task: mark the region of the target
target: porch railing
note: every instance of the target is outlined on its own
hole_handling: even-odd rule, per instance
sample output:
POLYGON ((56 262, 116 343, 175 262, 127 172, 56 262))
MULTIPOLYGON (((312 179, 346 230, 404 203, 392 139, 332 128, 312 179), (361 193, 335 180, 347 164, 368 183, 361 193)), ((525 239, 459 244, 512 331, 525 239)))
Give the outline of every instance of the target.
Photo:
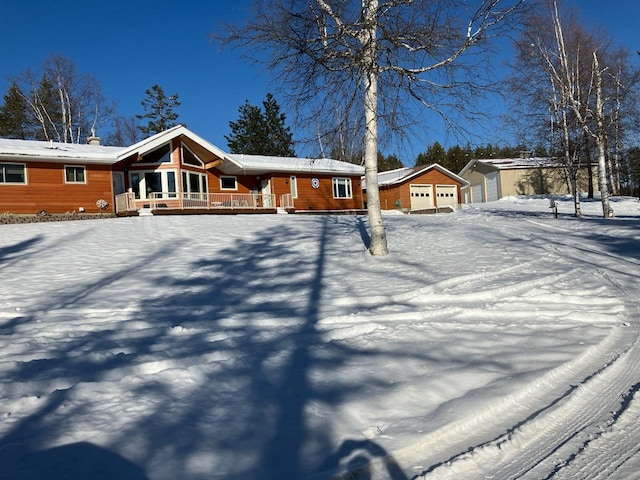
MULTIPOLYGON (((172 209, 176 210, 205 209, 209 210, 218 209, 276 209, 276 195, 272 194, 250 193, 246 194, 228 193, 192 193, 156 192, 148 193, 148 200, 135 199, 135 193, 128 192, 116 196, 116 213, 135 211, 144 206, 148 206, 151 210, 172 209)), ((279 196, 281 208, 293 208, 293 197, 289 194, 279 196)))
POLYGON ((137 210, 135 196, 135 194, 131 192, 125 192, 115 196, 115 201, 116 213, 131 212, 137 210))
POLYGON ((294 208, 294 202, 292 194, 288 193, 290 194, 284 194, 280 196, 280 204, 279 206, 284 209, 290 209, 294 208))
POLYGON ((152 210, 159 209, 268 209, 275 208, 275 195, 271 194, 264 194, 208 193, 185 193, 163 192, 154 192, 149 194, 149 205, 152 210))

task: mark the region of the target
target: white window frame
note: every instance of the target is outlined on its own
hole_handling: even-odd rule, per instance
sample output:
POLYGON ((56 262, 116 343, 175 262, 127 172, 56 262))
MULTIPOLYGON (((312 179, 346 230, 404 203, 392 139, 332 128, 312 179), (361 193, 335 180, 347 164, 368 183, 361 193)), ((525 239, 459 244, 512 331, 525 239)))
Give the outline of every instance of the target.
POLYGON ((333 199, 353 199, 352 183, 351 178, 347 177, 332 177, 332 183, 333 199), (340 193, 339 188, 343 183, 346 190, 346 196, 340 196, 339 193, 340 193))
POLYGON ((132 179, 133 175, 140 175, 141 177, 138 187, 139 196, 135 198, 138 200, 148 200, 146 189, 146 183, 145 174, 150 173, 159 173, 161 176, 162 192, 169 195, 164 195, 163 198, 173 198, 177 197, 178 191, 178 183, 179 179, 177 170, 173 169, 163 169, 161 170, 137 170, 129 171, 129 185, 133 185, 132 179), (175 182, 175 191, 169 191, 169 186, 168 173, 173 171, 175 182))
POLYGON ((22 163, 10 162, 0 162, 0 169, 3 169, 2 175, 3 179, 0 183, 0 185, 27 185, 28 181, 27 174, 27 168, 26 164, 22 163), (8 165, 14 165, 21 166, 23 170, 23 174, 24 180, 23 182, 10 182, 6 180, 6 173, 5 166, 8 165))
POLYGON ((290 176, 290 192, 293 199, 297 199, 298 197, 297 179, 296 176, 290 176))
POLYGON ((82 165, 64 165, 64 184, 87 184, 87 171, 86 166, 82 165), (83 176, 83 181, 72 180, 68 180, 67 173, 67 169, 74 169, 74 178, 76 175, 75 171, 82 168, 83 176))
POLYGON ((208 193, 207 175, 203 173, 184 169, 183 168, 182 173, 181 182, 182 192, 187 194, 198 193, 208 193), (194 192, 191 187, 191 174, 199 176, 199 185, 200 190, 194 192))
POLYGON ((230 176, 224 175, 226 176, 220 176, 220 189, 224 191, 236 191, 238 190, 238 186, 237 177, 235 176, 230 176), (234 187, 232 188, 225 188, 223 185, 223 179, 233 179, 234 183, 234 187))
POLYGON ((180 155, 181 159, 180 160, 182 165, 187 165, 193 167, 204 167, 204 163, 195 152, 188 147, 184 142, 181 142, 181 151, 180 155), (195 159, 200 163, 197 165, 190 163, 185 162, 184 156, 184 152, 185 149, 192 155, 196 158, 195 159))

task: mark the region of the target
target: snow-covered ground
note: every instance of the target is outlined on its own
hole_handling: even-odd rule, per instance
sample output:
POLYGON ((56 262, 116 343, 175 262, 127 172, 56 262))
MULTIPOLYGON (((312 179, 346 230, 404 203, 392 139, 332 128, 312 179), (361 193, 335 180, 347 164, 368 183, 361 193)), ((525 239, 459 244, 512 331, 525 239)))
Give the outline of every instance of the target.
POLYGON ((614 199, 615 219, 600 219, 600 202, 584 202, 585 219, 572 218, 570 201, 561 199, 558 219, 553 219, 547 198, 512 198, 443 215, 385 216, 391 255, 377 259, 366 254, 367 226, 365 217, 280 215, 151 217, 0 226, 0 479, 187 479, 457 479, 640 479, 640 203, 634 199, 614 199))

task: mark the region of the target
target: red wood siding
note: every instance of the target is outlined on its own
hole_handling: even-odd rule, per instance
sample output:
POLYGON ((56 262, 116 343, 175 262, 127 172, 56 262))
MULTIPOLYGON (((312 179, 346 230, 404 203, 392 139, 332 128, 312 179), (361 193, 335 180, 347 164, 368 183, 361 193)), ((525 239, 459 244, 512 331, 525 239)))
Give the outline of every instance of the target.
POLYGON ((0 213, 33 214, 45 209, 48 213, 62 213, 77 211, 82 206, 87 213, 99 213, 100 209, 96 205, 96 201, 100 199, 106 200, 110 205, 105 212, 113 213, 113 204, 111 167, 100 165, 85 165, 86 184, 66 184, 64 178, 65 172, 63 163, 21 162, 26 164, 27 185, 0 184, 0 213))
MULTIPOLYGON (((298 193, 298 197, 294 199, 295 210, 354 210, 363 208, 363 201, 360 176, 336 175, 320 175, 300 174, 294 175, 296 179, 298 193), (351 178, 352 199, 333 198, 333 178, 351 178), (318 188, 312 188, 312 179, 317 178, 319 182, 318 188)), ((291 193, 290 183, 284 183, 290 181, 290 175, 283 176, 272 177, 272 193, 276 193, 278 202, 280 195, 284 194, 291 193)))

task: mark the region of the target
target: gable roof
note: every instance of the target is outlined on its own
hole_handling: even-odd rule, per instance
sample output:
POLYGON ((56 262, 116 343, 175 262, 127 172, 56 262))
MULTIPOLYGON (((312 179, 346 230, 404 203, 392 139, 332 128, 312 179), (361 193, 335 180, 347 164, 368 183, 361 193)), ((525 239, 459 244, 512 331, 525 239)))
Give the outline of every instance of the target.
MULTIPOLYGON (((436 163, 426 166, 406 167, 378 173, 378 186, 389 186, 401 184, 415 177, 432 170, 436 170, 460 183, 463 186, 469 185, 469 182, 465 179, 455 174, 441 165, 436 163)), ((363 188, 366 188, 366 184, 363 178, 363 188)))
POLYGON ((124 149, 118 155, 118 161, 123 160, 135 154, 139 156, 143 155, 171 141, 172 139, 180 137, 187 142, 191 148, 195 147, 201 151, 206 151, 223 160, 232 161, 230 157, 222 150, 201 137, 192 132, 183 125, 178 125, 159 133, 158 133, 124 149))
POLYGON ((232 161, 231 163, 224 163, 217 168, 226 174, 253 174, 258 175, 270 172, 309 173, 360 176, 364 174, 364 167, 350 163, 333 159, 325 158, 314 159, 310 158, 285 157, 257 155, 233 154, 228 155, 232 161))
POLYGON ((103 164, 110 165, 116 162, 118 154, 125 149, 121 147, 81 144, 63 143, 48 141, 43 141, 8 139, 0 138, 0 158, 9 161, 37 161, 47 163, 57 162, 68 163, 103 164))

